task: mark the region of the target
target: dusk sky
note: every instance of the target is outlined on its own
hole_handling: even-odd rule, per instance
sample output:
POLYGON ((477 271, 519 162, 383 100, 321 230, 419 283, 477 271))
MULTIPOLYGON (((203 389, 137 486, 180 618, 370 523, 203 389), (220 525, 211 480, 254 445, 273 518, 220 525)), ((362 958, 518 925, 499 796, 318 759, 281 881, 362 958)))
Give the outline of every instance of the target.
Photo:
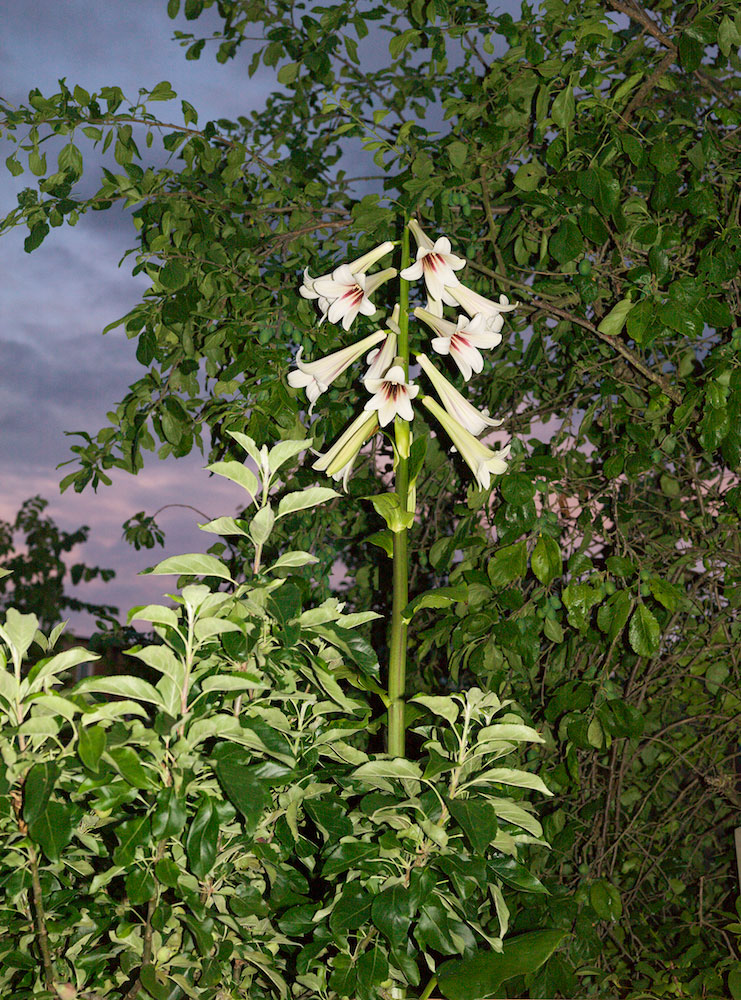
MULTIPOLYGON (((129 606, 157 600, 175 584, 172 578, 137 578, 138 571, 171 554, 204 550, 215 540, 196 529, 197 514, 178 507, 157 517, 167 534, 165 549, 136 551, 122 539, 121 524, 140 509, 150 514, 167 503, 188 503, 213 517, 234 513, 243 496, 240 488, 203 472, 205 461, 197 451, 185 459, 162 462, 152 456, 137 477, 113 471, 114 486, 60 495, 58 481, 72 468, 54 468, 71 457, 66 431, 96 431, 142 370, 135 358, 136 340, 127 340, 121 328, 101 336, 102 328, 132 308, 149 282, 131 276, 132 258, 117 266, 135 233, 123 213, 111 210, 83 216, 77 226, 55 229, 32 255, 23 252, 24 228, 0 236, 0 268, 4 277, 0 302, 0 519, 11 521, 25 499, 39 493, 50 501, 47 513, 66 531, 89 524, 90 538, 69 559, 116 569, 116 579, 108 584, 96 582, 69 591, 85 599, 118 605, 123 621, 129 606)), ((185 61, 185 51, 172 37, 175 29, 207 34, 219 21, 203 16, 195 23, 167 18, 165 0, 122 0, 112 5, 93 0, 0 0, 0 95, 11 104, 25 103, 32 87, 46 94, 57 93, 59 77, 92 93, 107 85, 119 85, 128 97, 165 79, 198 110, 201 122, 220 117, 234 118, 260 106, 276 84, 276 71, 262 67, 251 80, 246 72, 251 52, 246 45, 235 60, 221 66, 206 50, 199 61, 185 61)), ((27 173, 15 179, 0 165, 0 214, 6 215, 16 203, 16 193, 36 180, 27 173)), ((153 106, 157 112, 181 122, 179 100, 153 106)), ((94 627, 90 616, 72 616, 71 627, 83 636, 94 627)), ((16 148, 0 139, 0 163, 16 148)), ((491 7, 515 12, 520 4, 509 0, 491 7)), ((87 185, 98 181, 94 168, 87 185)), ((86 147, 86 165, 94 161, 86 147)))
MULTIPOLYGON (((77 548, 69 559, 116 569, 116 580, 68 589, 84 599, 118 605, 123 621, 130 606, 156 600, 174 585, 174 579, 137 577, 137 572, 168 555, 205 549, 215 540, 197 529, 198 515, 180 508, 166 511, 157 519, 167 533, 165 549, 137 551, 122 539, 121 524, 139 509, 151 513, 166 503, 189 503, 213 517, 233 513, 243 494, 237 486, 203 472, 205 461, 197 451, 185 459, 162 462, 152 456, 137 477, 113 471, 114 486, 60 495, 58 482, 71 468, 56 470, 56 465, 72 457, 64 431, 96 431, 142 370, 135 358, 136 340, 127 340, 121 329, 101 336, 102 329, 134 305, 149 282, 131 276, 131 258, 118 268, 118 262, 133 242, 133 228, 124 215, 113 210, 83 216, 77 226, 54 229, 43 245, 31 254, 23 252, 24 228, 0 236, 0 271, 3 275, 0 308, 0 519, 12 520, 25 499, 38 493, 50 501, 47 513, 66 531, 87 523, 91 529, 88 543, 77 548)), ((106 85, 119 85, 128 96, 165 79, 198 109, 201 120, 237 116, 260 105, 275 83, 274 71, 266 70, 249 80, 246 70, 248 53, 223 66, 205 53, 200 61, 186 61, 185 52, 172 37, 174 29, 193 30, 192 22, 169 20, 164 1, 138 0, 103 5, 96 0, 32 0, 19 4, 11 0, 0 0, 0 95, 13 104, 27 101, 28 91, 37 86, 44 94, 58 92, 58 78, 93 92, 106 85)), ((0 212, 4 217, 16 204, 16 193, 36 180, 28 173, 14 179, 2 166, 0 176, 0 212)), ((89 615, 73 615, 70 626, 85 635, 95 626, 89 615)), ((181 122, 179 100, 154 106, 181 122)), ((1 163, 12 151, 10 144, 0 140, 1 163)), ((206 33, 210 22, 202 16, 196 30, 206 33)))

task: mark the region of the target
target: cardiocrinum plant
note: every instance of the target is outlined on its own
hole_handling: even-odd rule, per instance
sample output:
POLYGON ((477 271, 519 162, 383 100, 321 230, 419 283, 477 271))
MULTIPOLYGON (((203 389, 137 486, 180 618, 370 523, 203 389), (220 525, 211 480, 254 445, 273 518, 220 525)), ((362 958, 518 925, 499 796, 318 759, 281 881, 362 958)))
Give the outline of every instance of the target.
MULTIPOLYGON (((506 472, 510 447, 490 448, 479 437, 502 423, 474 407, 423 351, 410 348, 410 284, 423 278, 427 296, 426 308, 415 307, 412 314, 434 333, 429 347, 454 362, 466 383, 484 368, 482 351, 496 347, 502 341, 503 314, 515 308, 503 294, 497 303, 464 286, 456 274, 467 262, 453 253, 449 239, 443 235, 433 243, 416 220, 411 220, 402 234, 398 300, 384 327, 351 345, 310 363, 302 360, 300 350, 288 379, 291 386, 305 388, 312 412, 317 400, 333 381, 372 347, 365 373, 360 377, 368 396, 359 414, 312 467, 346 484, 361 448, 379 432, 389 435, 394 451, 395 491, 370 498, 379 514, 384 518, 392 535, 393 597, 388 672, 388 750, 394 756, 404 756, 405 738, 404 706, 408 615, 414 606, 408 606, 408 532, 415 518, 415 485, 423 465, 427 442, 425 435, 413 435, 414 401, 421 403, 445 431, 481 489, 489 488, 492 476, 506 472), (409 377, 412 356, 439 398, 419 394, 419 386, 409 377), (444 306, 463 310, 454 321, 444 318, 444 306), (417 242, 416 261, 410 262, 409 231, 417 242)), ((306 298, 316 300, 322 318, 349 330, 358 315, 371 316, 377 311, 369 296, 383 283, 398 276, 393 267, 369 275, 367 270, 394 250, 395 244, 388 240, 371 251, 321 277, 312 278, 306 270, 300 292, 306 298)))
MULTIPOLYGON (((35 617, 10 609, 0 627, 0 914, 0 989, 22 998, 149 1000, 288 1000, 394 1000, 442 993, 448 1000, 479 1000, 541 967, 565 935, 564 929, 537 929, 513 907, 513 894, 548 891, 519 858, 523 847, 546 844, 527 792, 550 793, 539 776, 502 760, 544 740, 498 693, 474 687, 447 695, 416 694, 405 712, 416 750, 406 757, 404 680, 407 624, 424 595, 407 605, 407 533, 414 520, 415 488, 425 453, 425 435, 412 436, 413 403, 420 402, 442 427, 482 488, 507 468, 508 447, 493 450, 476 437, 499 422, 476 410, 421 350, 412 355, 440 399, 420 395, 410 376, 409 282, 424 275, 429 301, 413 313, 435 332, 430 347, 453 360, 466 380, 484 367, 480 350, 497 346, 508 301, 491 302, 460 285, 455 272, 464 266, 443 236, 433 244, 412 221, 419 252, 413 264, 404 230, 398 304, 384 328, 320 361, 298 361, 289 383, 305 387, 312 406, 337 376, 371 347, 362 412, 313 466, 346 483, 358 453, 374 434, 393 428, 395 490, 372 498, 393 537, 394 591, 387 689, 373 648, 356 630, 379 615, 371 611, 346 613, 336 597, 306 608, 312 581, 294 572, 318 561, 307 551, 266 548, 282 518, 339 496, 326 485, 286 492, 285 469, 313 440, 280 440, 270 449, 238 430, 228 431, 253 464, 221 460, 208 468, 245 489, 253 511, 242 518, 220 517, 200 527, 248 547, 251 570, 241 584, 213 553, 169 557, 150 572, 184 578, 171 606, 136 606, 128 618, 149 623, 155 641, 129 650, 149 676, 87 676, 70 689, 69 671, 97 657, 82 648, 53 653, 63 626, 44 636, 35 617), (388 753, 375 753, 370 736, 388 720, 388 753), (458 304, 468 313, 453 322, 443 317, 443 307, 458 304), (388 710, 379 720, 375 698, 388 710)), ((356 316, 375 312, 369 295, 397 271, 366 272, 395 247, 390 241, 322 278, 305 277, 302 293, 316 300, 324 317, 349 329, 356 316)))

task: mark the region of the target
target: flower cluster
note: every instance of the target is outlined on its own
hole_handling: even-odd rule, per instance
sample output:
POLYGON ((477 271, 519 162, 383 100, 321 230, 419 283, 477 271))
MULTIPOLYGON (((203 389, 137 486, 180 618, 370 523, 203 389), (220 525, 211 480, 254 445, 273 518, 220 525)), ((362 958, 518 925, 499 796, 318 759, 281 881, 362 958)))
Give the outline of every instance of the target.
MULTIPOLYGON (((361 379, 370 395, 362 411, 312 467, 346 484, 358 454, 366 442, 394 420, 411 421, 414 415, 412 403, 419 395, 419 387, 408 379, 402 358, 398 357, 399 306, 383 327, 354 344, 312 362, 302 361, 300 349, 296 358, 296 368, 287 375, 290 386, 305 389, 312 409, 318 398, 340 374, 372 348, 366 359, 368 367, 361 379)), ((435 333, 429 345, 438 354, 450 357, 466 381, 484 368, 481 351, 496 347, 502 341, 503 314, 515 308, 503 294, 497 303, 462 285, 456 274, 467 262, 453 253, 449 239, 443 235, 433 243, 414 219, 408 224, 418 246, 415 262, 401 271, 399 276, 408 281, 424 280, 427 292, 427 308, 414 308, 414 315, 435 333), (453 323, 443 317, 443 306, 459 307, 464 311, 453 323)), ((414 357, 436 391, 441 403, 424 394, 418 399, 439 422, 483 489, 489 488, 491 476, 505 473, 510 446, 494 451, 477 439, 483 432, 502 423, 473 407, 422 351, 414 357)), ((305 270, 300 295, 316 301, 322 317, 348 330, 359 313, 370 317, 377 311, 369 296, 382 284, 398 274, 393 267, 370 274, 366 273, 395 247, 388 240, 366 254, 328 274, 313 279, 305 270)))

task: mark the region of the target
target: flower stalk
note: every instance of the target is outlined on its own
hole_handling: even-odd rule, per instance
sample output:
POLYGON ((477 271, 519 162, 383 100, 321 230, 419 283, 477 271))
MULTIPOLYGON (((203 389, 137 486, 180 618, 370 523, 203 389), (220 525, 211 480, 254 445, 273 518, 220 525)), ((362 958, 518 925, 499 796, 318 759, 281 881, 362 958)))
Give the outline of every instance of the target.
MULTIPOLYGON (((391 756, 405 757, 405 700, 407 637, 407 626, 403 619, 403 612, 408 602, 408 581, 409 571, 408 548, 408 528, 393 532, 393 587, 388 686, 388 751, 391 756)), ((398 458, 396 469, 396 490, 402 514, 408 511, 410 431, 409 423, 398 416, 395 419, 395 439, 398 458)), ((398 354, 407 380, 409 371, 409 281, 400 276, 398 354)), ((401 272, 410 265, 409 230, 404 226, 401 244, 401 272)))

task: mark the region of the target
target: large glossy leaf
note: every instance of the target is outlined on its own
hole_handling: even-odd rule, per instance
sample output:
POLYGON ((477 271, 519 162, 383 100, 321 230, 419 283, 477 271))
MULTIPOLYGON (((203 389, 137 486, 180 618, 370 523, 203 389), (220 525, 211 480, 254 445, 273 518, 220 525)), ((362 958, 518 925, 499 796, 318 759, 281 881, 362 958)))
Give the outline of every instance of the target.
POLYGON ((203 879, 212 868, 216 858, 219 830, 219 818, 209 797, 203 797, 197 812, 190 824, 186 840, 186 850, 190 869, 197 878, 203 879))
POLYGON ((73 830, 70 807, 60 802, 48 801, 43 812, 35 818, 33 822, 29 823, 28 830, 29 837, 39 845, 49 861, 57 861, 70 840, 73 830))
POLYGON ((27 775, 23 788, 23 817, 27 824, 33 824, 45 811, 59 774, 59 768, 57 764, 52 762, 42 762, 32 766, 27 775))
POLYGON ((466 837, 475 853, 483 855, 489 845, 496 835, 498 826, 496 813, 493 806, 485 800, 469 798, 465 799, 456 798, 448 800, 448 807, 453 818, 465 833, 466 837))
POLYGON ((357 883, 352 883, 344 888, 330 915, 329 924, 333 932, 340 934, 357 929, 369 921, 374 898, 370 893, 357 883))
POLYGON ((446 961, 438 969, 439 988, 446 1000, 483 1000, 496 995, 502 984, 516 976, 523 975, 536 971, 554 952, 566 935, 566 931, 546 929, 529 932, 505 939, 503 953, 481 952, 470 958, 446 961))
POLYGON ((398 884, 380 892, 373 898, 372 909, 372 915, 373 923, 387 939, 393 948, 406 948, 411 923, 415 913, 415 895, 405 886, 398 884))
POLYGON ((271 799, 267 784, 258 777, 255 767, 248 764, 250 757, 243 748, 232 744, 222 743, 215 753, 214 769, 223 790, 245 819, 248 832, 253 831, 264 811, 269 805, 271 799))
POLYGON ((159 791, 155 808, 151 820, 153 836, 158 839, 176 836, 184 828, 187 817, 187 811, 185 799, 172 786, 159 791))

